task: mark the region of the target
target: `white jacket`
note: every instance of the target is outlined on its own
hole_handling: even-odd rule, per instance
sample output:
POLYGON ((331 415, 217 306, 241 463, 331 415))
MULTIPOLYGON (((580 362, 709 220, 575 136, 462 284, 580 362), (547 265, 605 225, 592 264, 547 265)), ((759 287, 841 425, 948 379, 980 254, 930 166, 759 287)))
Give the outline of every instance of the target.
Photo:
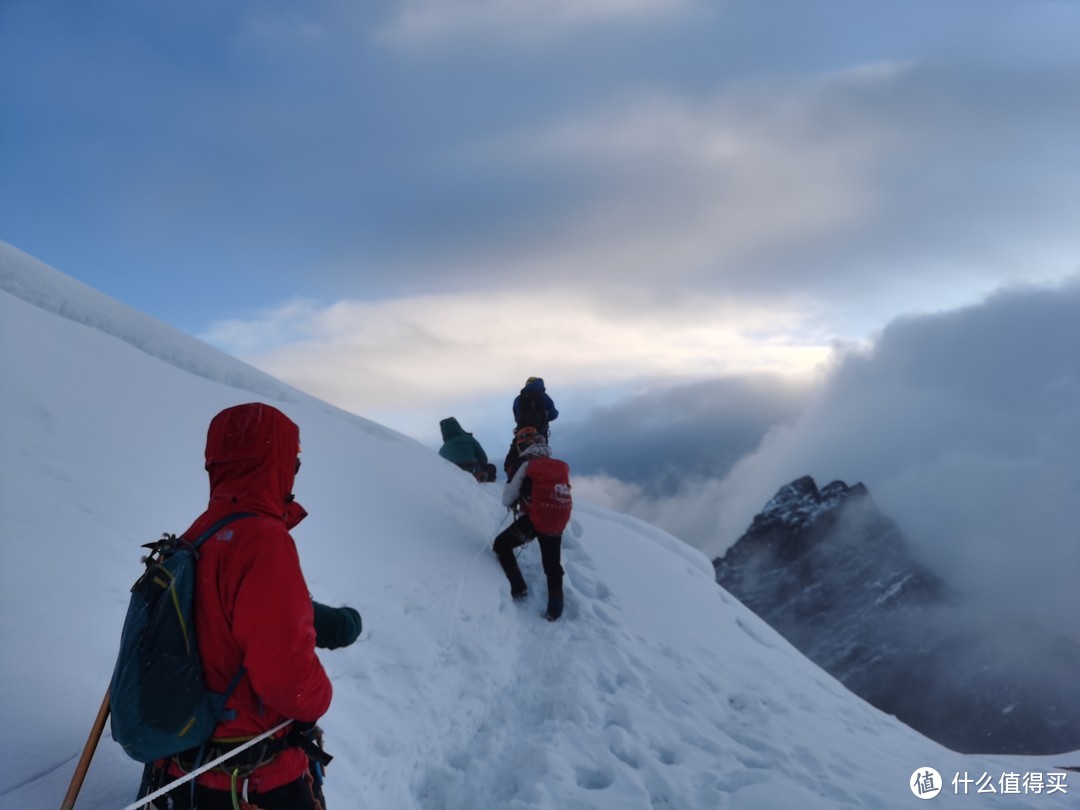
POLYGON ((537 444, 526 448, 522 455, 527 458, 521 465, 513 477, 505 486, 502 498, 503 505, 508 508, 512 507, 520 498, 520 494, 526 475, 527 468, 529 463, 528 458, 537 456, 550 457, 551 451, 549 446, 542 444, 537 444))

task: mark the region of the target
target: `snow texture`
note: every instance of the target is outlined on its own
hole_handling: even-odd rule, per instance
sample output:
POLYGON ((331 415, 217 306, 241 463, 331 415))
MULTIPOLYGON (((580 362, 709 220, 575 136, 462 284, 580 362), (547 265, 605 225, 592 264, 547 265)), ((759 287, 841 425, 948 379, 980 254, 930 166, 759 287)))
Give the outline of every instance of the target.
MULTIPOLYGON (((139 571, 140 544, 186 527, 207 500, 202 454, 206 428, 215 412, 244 401, 269 401, 300 425, 305 460, 295 493, 312 515, 293 532, 314 597, 361 610, 365 630, 355 646, 319 653, 334 683, 335 701, 323 721, 332 762, 326 788, 329 807, 404 810, 646 808, 893 808, 915 804, 910 784, 917 768, 936 767, 947 783, 935 807, 1074 808, 1080 788, 989 796, 953 794, 952 776, 1048 775, 1080 758, 969 757, 950 752, 867 705, 814 665, 714 582, 711 561, 679 540, 637 520, 579 501, 565 537, 566 614, 557 624, 543 620, 544 586, 537 547, 527 546, 519 559, 532 590, 526 604, 514 604, 489 545, 506 520, 497 485, 482 485, 411 439, 320 402, 161 324, 0 243, 0 408, 3 412, 0 502, 3 647, 0 674, 7 732, 0 743, 0 808, 51 808, 60 804, 109 680, 130 585, 139 571)), ((132 801, 140 772, 105 732, 76 806, 117 810, 132 801)))

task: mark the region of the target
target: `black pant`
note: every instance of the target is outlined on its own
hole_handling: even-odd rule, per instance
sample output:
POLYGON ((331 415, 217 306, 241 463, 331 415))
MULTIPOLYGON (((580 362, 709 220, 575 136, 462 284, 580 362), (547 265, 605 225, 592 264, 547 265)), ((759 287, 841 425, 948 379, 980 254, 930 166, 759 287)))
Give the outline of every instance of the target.
POLYGON ((512 560, 514 549, 523 545, 535 538, 539 540, 543 567, 547 580, 548 594, 561 593, 564 572, 561 563, 561 535, 553 536, 539 535, 528 517, 523 515, 519 517, 505 530, 497 536, 492 548, 501 561, 508 555, 512 560))
POLYGON ((512 441, 509 449, 504 461, 503 469, 508 483, 512 478, 521 464, 521 459, 519 451, 517 450, 516 443, 512 441))
MULTIPOLYGON (((264 793, 248 792, 248 805, 244 804, 238 787, 242 808, 249 806, 263 810, 323 810, 323 804, 316 801, 310 775, 306 774, 297 780, 264 793)), ((161 810, 234 810, 231 791, 210 789, 198 784, 194 787, 194 803, 192 803, 192 783, 188 782, 155 800, 153 806, 161 810)), ((144 784, 139 793, 140 797, 160 788, 161 784, 146 784, 156 780, 144 772, 144 784)), ((164 781, 168 781, 169 777, 165 776, 164 781)))

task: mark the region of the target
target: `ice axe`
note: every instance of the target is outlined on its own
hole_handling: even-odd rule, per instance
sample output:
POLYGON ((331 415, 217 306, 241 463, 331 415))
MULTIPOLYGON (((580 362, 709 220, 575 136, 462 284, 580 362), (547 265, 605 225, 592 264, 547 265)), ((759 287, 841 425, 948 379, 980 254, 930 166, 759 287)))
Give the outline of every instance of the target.
POLYGON ((60 808, 60 810, 72 810, 82 785, 101 736, 110 711, 110 697, 107 689, 78 764, 60 808))

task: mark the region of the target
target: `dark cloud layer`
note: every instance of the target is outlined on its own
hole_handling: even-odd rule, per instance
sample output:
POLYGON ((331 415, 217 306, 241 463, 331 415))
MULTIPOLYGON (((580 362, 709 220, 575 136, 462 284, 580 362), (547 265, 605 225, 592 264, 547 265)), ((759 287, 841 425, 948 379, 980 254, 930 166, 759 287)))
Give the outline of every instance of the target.
POLYGON ((606 475, 641 486, 649 497, 673 496, 686 478, 715 478, 724 476, 738 459, 755 449, 770 428, 793 420, 804 405, 810 390, 782 378, 763 375, 725 378, 680 385, 654 388, 611 406, 593 410, 586 420, 559 427, 558 439, 566 457, 582 475, 606 475))

